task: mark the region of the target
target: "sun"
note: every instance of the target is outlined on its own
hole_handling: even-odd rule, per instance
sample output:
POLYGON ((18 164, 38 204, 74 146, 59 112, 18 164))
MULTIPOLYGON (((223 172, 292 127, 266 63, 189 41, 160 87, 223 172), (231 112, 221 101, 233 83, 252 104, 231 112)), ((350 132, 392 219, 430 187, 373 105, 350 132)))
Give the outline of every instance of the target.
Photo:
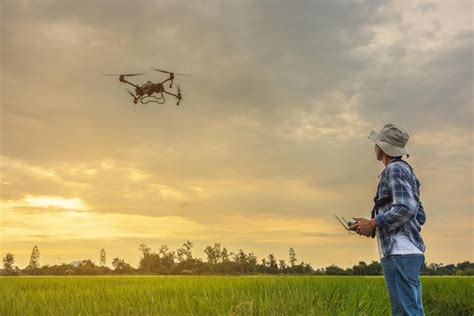
POLYGON ((81 210, 86 210, 86 205, 81 199, 76 197, 72 198, 66 198, 55 196, 29 196, 25 198, 25 202, 30 206, 37 207, 51 207, 64 209, 81 210))

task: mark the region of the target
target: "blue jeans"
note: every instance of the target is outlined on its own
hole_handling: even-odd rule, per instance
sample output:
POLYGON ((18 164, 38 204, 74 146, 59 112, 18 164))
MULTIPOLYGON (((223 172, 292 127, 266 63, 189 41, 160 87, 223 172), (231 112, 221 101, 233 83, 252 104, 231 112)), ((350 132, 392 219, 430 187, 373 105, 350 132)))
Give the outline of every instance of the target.
POLYGON ((392 315, 396 316, 400 315, 413 316, 424 315, 424 311, 422 301, 422 286, 419 277, 421 273, 425 259, 424 254, 413 254, 409 255, 390 255, 381 259, 381 264, 386 284, 390 298, 392 315))

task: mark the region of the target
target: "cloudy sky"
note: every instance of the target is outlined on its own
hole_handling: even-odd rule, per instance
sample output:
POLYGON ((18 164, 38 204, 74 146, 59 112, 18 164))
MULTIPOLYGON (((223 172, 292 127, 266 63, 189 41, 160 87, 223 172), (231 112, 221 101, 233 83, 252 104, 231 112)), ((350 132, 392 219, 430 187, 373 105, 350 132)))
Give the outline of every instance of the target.
POLYGON ((174 249, 191 239, 196 257, 204 257, 203 248, 218 241, 232 251, 254 252, 260 260, 270 253, 286 260, 290 246, 295 249, 298 261, 311 262, 315 268, 335 264, 345 267, 361 261, 378 260, 376 240, 346 234, 332 215, 368 217, 382 164, 374 159, 373 143, 366 136, 389 122, 401 123, 410 133, 410 161, 421 181, 422 198, 428 217, 422 231, 428 262, 455 263, 473 259, 473 3, 469 1, 159 1, 31 1, 4 0, 1 12, 1 242, 0 253, 14 252, 19 266, 26 267, 33 245, 39 245, 42 265, 89 258, 97 262, 100 249, 105 247, 109 259, 118 256, 136 266, 140 256, 138 245, 143 242, 156 251, 163 243, 174 249), (150 70, 150 66, 193 75, 174 81, 181 84, 184 98, 179 108, 171 98, 164 105, 152 104, 136 106, 116 78, 103 76, 99 73, 145 72, 145 76, 129 79, 137 83, 162 80, 167 76, 150 70))

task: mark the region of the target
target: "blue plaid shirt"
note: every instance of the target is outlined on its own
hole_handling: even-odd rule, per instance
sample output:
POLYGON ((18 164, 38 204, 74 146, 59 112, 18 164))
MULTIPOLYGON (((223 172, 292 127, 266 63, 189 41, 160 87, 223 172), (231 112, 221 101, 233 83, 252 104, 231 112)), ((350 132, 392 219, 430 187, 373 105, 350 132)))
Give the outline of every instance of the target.
POLYGON ((376 222, 379 229, 383 255, 387 256, 391 254, 393 245, 393 239, 396 233, 400 231, 404 232, 417 248, 424 252, 425 246, 420 234, 421 226, 425 223, 426 218, 423 206, 420 197, 420 182, 410 167, 399 159, 395 159, 387 165, 380 175, 380 178, 377 191, 376 200, 386 199, 391 196, 392 201, 374 208, 376 222))

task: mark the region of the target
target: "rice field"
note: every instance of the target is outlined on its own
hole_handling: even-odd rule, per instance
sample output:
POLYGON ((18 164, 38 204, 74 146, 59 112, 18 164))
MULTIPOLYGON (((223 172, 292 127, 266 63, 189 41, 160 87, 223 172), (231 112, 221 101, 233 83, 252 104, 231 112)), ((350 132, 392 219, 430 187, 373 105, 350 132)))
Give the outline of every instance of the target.
MULTIPOLYGON (((345 276, 59 276, 44 276, 40 277, 0 277, 0 315, 200 315, 390 315, 389 301, 383 277, 345 276)), ((426 315, 474 315, 474 277, 422 277, 423 297, 426 315)))

